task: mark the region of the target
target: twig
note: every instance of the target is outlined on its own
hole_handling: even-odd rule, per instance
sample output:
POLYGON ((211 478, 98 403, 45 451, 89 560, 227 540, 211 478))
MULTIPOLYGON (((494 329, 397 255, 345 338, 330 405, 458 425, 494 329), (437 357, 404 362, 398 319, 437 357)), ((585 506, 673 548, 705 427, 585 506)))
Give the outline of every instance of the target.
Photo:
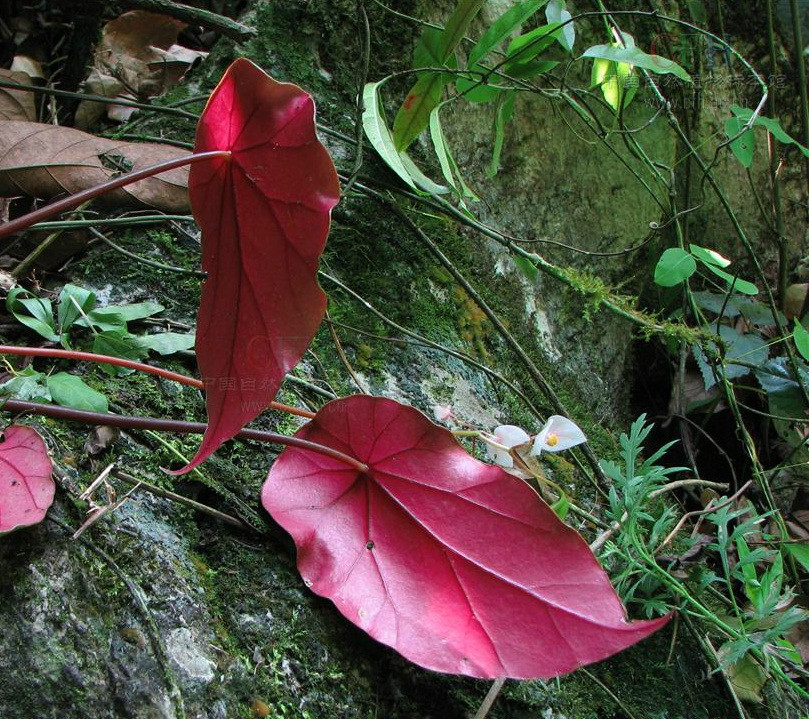
MULTIPOLYGON (((648 498, 651 499, 658 497, 668 492, 681 487, 704 486, 716 489, 726 490, 729 486, 726 484, 697 479, 685 479, 672 482, 649 493, 648 498)), ((616 521, 590 544, 590 548, 593 553, 598 553, 611 536, 615 534, 629 517, 628 512, 624 512, 620 519, 616 521)), ((693 516, 693 513, 687 513, 682 519, 678 527, 681 527, 687 517, 693 516)), ((667 539, 657 548, 656 552, 666 544, 667 539)), ((749 486, 749 482, 738 492, 741 492, 749 486)), ((714 511, 715 508, 706 511, 714 511)))
MULTIPOLYGON (((204 434, 207 428, 207 424, 168 419, 133 416, 126 416, 81 410, 55 405, 9 399, 4 402, 0 408, 6 411, 22 413, 24 412, 66 420, 98 425, 106 425, 130 429, 141 429, 188 434, 204 434)), ((316 452, 342 462, 363 473, 368 472, 368 466, 354 458, 335 449, 296 437, 257 430, 242 429, 234 438, 280 444, 316 452)))
POLYGON ((247 26, 226 17, 201 8, 193 7, 167 0, 118 0, 118 4, 122 7, 134 8, 167 15, 187 22, 197 24, 220 33, 225 36, 242 43, 254 38, 257 34, 256 29, 247 26))
POLYGON ((116 251, 140 263, 167 271, 184 274, 188 274, 203 278, 207 277, 207 273, 200 270, 194 270, 176 266, 170 265, 146 258, 133 253, 114 242, 96 228, 91 226, 89 229, 92 234, 116 251))
POLYGON ((253 529, 237 518, 179 494, 166 490, 130 475, 119 470, 115 470, 112 474, 116 478, 141 488, 155 495, 183 504, 242 530, 253 529))
POLYGON ((498 697, 505 683, 506 679, 504 678, 497 678, 492 684, 482 703, 474 716, 474 719, 486 719, 494 703, 498 697))
POLYGON ((675 527, 654 551, 655 555, 672 541, 675 536, 682 528, 688 519, 698 516, 703 516, 714 512, 730 504, 743 494, 752 483, 751 479, 735 493, 724 501, 718 504, 714 504, 712 499, 708 506, 701 510, 694 510, 683 515, 675 527))

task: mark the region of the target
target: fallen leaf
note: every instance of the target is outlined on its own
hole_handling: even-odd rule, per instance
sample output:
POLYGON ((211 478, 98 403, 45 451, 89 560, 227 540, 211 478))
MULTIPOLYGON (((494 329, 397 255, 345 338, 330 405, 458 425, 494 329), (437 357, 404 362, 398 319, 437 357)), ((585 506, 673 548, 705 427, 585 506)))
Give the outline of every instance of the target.
POLYGON ((4 430, 0 442, 0 534, 6 533, 23 526, 32 525, 42 521, 53 500, 55 488, 51 475, 52 465, 45 443, 34 429, 20 425, 12 425, 4 430))
POLYGON ((101 425, 93 428, 84 444, 84 451, 89 455, 94 456, 107 449, 115 443, 120 436, 121 432, 119 428, 105 425, 101 425))
MULTIPOLYGON (((112 98, 119 97, 144 101, 163 94, 178 84, 188 69, 198 60, 205 57, 207 53, 190 49, 177 44, 178 34, 185 27, 185 23, 165 15, 136 10, 124 14, 106 24, 94 58, 94 67, 83 85, 86 92, 112 98)), ((85 129, 106 112, 109 118, 119 121, 127 119, 134 109, 122 106, 82 101, 77 111, 77 123, 85 129)))
MULTIPOLYGON (((72 128, 31 122, 0 121, 0 196, 25 195, 49 200, 61 194, 71 194, 99 184, 116 175, 187 155, 185 150, 158 143, 130 143, 97 137, 72 128)), ((98 201, 119 207, 147 206, 173 213, 187 212, 189 208, 187 187, 188 169, 182 166, 101 196, 98 201)))
POLYGON ((46 80, 42 64, 34 58, 27 55, 15 55, 12 60, 10 71, 24 73, 29 77, 29 85, 32 79, 40 81, 46 80))
MULTIPOLYGON (((0 87, 0 120, 11 121, 33 121, 37 120, 34 93, 23 90, 17 90, 6 87, 0 87)), ((27 73, 9 70, 0 68, 0 78, 5 81, 27 85, 31 85, 31 78, 27 73)))
POLYGON ((580 535, 563 523, 526 483, 468 455, 448 430, 436 425, 418 411, 388 399, 359 395, 329 402, 295 435, 347 453, 369 466, 367 474, 311 451, 288 447, 275 462, 262 489, 262 503, 275 520, 291 534, 298 548, 298 567, 308 587, 331 600, 348 619, 413 662, 432 670, 480 677, 549 678, 605 658, 646 637, 667 622, 669 617, 630 623, 609 579, 580 535))
POLYGON ((325 312, 326 296, 317 281, 317 267, 328 233, 331 210, 339 200, 339 184, 332 160, 315 135, 313 99, 296 85, 276 82, 250 61, 240 58, 231 65, 212 95, 199 122, 195 151, 231 150, 232 156, 193 165, 189 179, 193 213, 202 230, 202 265, 209 277, 204 281, 197 325, 197 358, 205 388, 209 424, 198 453, 182 472, 192 469, 267 407, 276 395, 286 373, 297 364, 311 342, 325 312))

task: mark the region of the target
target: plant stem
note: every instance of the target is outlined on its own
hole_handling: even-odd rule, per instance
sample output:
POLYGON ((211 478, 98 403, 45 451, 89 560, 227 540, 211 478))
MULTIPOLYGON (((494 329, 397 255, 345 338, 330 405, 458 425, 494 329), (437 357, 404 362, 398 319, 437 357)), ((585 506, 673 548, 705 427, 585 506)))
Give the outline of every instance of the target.
POLYGON ((105 182, 68 196, 7 223, 0 225, 0 238, 24 229, 35 223, 74 208, 109 191, 116 189, 146 178, 154 176, 163 172, 197 162, 218 158, 230 158, 231 152, 227 150, 219 150, 200 153, 195 153, 154 165, 113 178, 105 182))
MULTIPOLYGON (((204 383, 200 380, 168 370, 132 360, 87 352, 49 348, 6 345, 0 345, 0 354, 47 357, 85 361, 114 365, 148 373, 199 389, 205 389, 204 383)), ((269 408, 310 419, 316 415, 306 410, 271 401, 269 408)))
MULTIPOLYGON (((48 417, 97 425, 106 425, 129 429, 140 429, 188 434, 204 434, 207 428, 206 424, 186 421, 157 418, 118 415, 81 410, 55 405, 9 399, 4 402, 2 410, 13 412, 28 412, 48 417)), ((243 429, 235 436, 242 439, 281 444, 315 452, 342 462, 362 473, 368 472, 368 466, 353 457, 332 448, 299 438, 258 430, 243 429)))

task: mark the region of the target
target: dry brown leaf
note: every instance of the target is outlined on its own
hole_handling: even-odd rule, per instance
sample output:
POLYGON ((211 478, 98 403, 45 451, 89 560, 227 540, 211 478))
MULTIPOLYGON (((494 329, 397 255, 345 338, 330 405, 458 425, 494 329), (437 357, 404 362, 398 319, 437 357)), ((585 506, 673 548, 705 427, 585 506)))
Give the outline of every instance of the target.
MULTIPOLYGON (((71 194, 102 183, 113 176, 183 156, 186 151, 167 145, 151 143, 130 143, 97 137, 72 128, 29 122, 0 121, 0 196, 7 197, 25 195, 48 200, 62 194, 71 194)), ((104 195, 98 200, 118 206, 147 206, 173 213, 189 212, 187 184, 188 167, 168 171, 104 195)))
POLYGON ((119 428, 104 425, 100 425, 93 428, 84 445, 84 451, 89 455, 94 456, 109 448, 119 439, 121 432, 119 428))
MULTIPOLYGON (((176 45, 179 33, 186 24, 168 16, 136 10, 124 14, 105 25, 100 43, 95 55, 95 66, 85 82, 85 90, 89 93, 111 97, 144 100, 161 95, 178 83, 192 64, 208 54, 176 45)), ((77 111, 76 122, 80 127, 88 127, 106 112, 109 118, 115 120, 128 119, 133 109, 117 106, 107 106, 83 100, 77 111)))
POLYGON ((43 68, 40 62, 33 58, 27 55, 15 55, 12 61, 10 71, 26 73, 32 79, 44 81, 46 79, 43 68))
MULTIPOLYGON (((33 121, 37 119, 33 92, 0 87, 0 120, 13 121, 33 121)), ((9 70, 0 68, 0 76, 3 80, 20 84, 31 85, 32 79, 27 73, 9 70)))

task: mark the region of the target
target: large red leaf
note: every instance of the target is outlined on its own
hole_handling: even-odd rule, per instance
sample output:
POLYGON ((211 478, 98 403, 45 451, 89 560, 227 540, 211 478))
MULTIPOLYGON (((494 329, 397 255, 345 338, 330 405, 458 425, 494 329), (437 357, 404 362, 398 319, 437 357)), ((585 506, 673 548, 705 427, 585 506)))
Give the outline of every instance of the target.
POLYGON ((205 387, 209 425, 199 450, 184 472, 197 465, 272 402, 286 373, 296 365, 308 347, 325 313, 326 297, 317 282, 317 267, 328 233, 331 210, 339 200, 339 185, 334 165, 315 135, 313 99, 296 85, 276 82, 248 60, 238 59, 230 66, 209 100, 198 125, 195 151, 231 150, 231 157, 193 164, 189 180, 190 197, 195 218, 202 229, 202 265, 209 275, 203 286, 197 325, 197 357, 205 387))
POLYGON ((0 443, 0 535, 22 526, 36 524, 42 520, 53 501, 55 486, 51 476, 52 464, 45 444, 36 431, 29 427, 13 425, 3 431, 0 443))
POLYGON ((564 524, 525 482, 471 457, 448 432, 414 409, 383 398, 356 396, 328 403, 297 435, 352 455, 370 467, 366 474, 318 454, 289 446, 274 464, 262 491, 263 506, 293 536, 298 548, 298 565, 306 584, 319 594, 331 599, 348 619, 413 661, 429 669, 478 677, 549 678, 607 657, 648 636, 668 620, 627 622, 623 608, 606 575, 580 535, 564 524))

